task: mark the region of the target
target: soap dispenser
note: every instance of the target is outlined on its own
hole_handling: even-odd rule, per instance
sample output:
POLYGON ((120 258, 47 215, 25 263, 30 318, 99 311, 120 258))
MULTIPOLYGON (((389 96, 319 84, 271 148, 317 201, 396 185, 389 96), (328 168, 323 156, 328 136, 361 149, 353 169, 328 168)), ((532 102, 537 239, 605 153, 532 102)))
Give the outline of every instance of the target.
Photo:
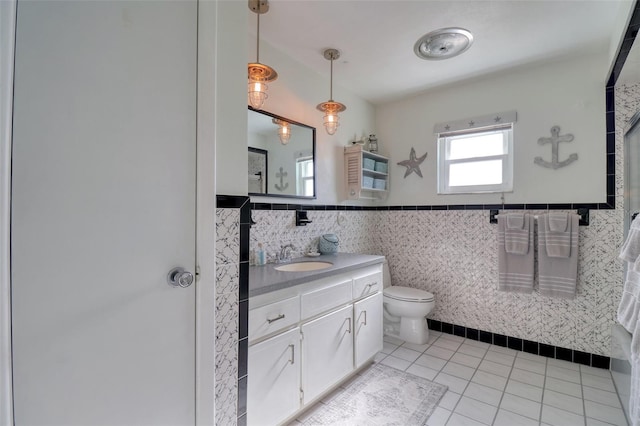
POLYGON ((258 243, 258 249, 256 252, 256 261, 257 265, 265 265, 266 263, 266 254, 264 249, 262 243, 258 243))

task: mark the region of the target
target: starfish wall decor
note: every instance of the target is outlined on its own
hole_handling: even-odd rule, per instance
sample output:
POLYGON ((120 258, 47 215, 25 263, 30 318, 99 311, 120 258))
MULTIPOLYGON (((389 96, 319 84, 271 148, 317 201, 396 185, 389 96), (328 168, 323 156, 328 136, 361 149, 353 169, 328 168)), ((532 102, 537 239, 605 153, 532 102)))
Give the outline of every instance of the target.
POLYGON ((422 156, 418 158, 416 157, 416 153, 414 148, 412 146, 410 153, 410 157, 408 160, 404 160, 397 163, 399 165, 406 167, 407 169, 405 173, 404 178, 408 177, 414 171, 418 176, 423 177, 422 173, 420 169, 420 165, 426 158, 428 153, 426 153, 422 156))

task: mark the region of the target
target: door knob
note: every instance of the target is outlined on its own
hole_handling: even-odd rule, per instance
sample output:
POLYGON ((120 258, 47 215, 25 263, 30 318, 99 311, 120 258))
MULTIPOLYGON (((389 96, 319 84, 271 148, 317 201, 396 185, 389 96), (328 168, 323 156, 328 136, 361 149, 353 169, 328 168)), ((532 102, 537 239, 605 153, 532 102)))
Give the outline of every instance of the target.
POLYGON ((168 273, 167 278, 168 283, 173 287, 177 287, 186 288, 190 286, 194 281, 194 277, 192 273, 187 271, 184 268, 178 267, 173 269, 168 273))

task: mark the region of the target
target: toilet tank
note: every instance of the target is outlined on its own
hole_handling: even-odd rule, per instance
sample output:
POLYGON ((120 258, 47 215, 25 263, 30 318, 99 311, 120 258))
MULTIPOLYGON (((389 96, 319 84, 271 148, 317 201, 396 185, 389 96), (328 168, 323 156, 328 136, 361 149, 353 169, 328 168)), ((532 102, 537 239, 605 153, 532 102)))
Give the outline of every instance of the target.
POLYGON ((383 288, 386 288, 391 286, 391 280, 389 268, 387 260, 386 261, 386 257, 383 263, 383 288))

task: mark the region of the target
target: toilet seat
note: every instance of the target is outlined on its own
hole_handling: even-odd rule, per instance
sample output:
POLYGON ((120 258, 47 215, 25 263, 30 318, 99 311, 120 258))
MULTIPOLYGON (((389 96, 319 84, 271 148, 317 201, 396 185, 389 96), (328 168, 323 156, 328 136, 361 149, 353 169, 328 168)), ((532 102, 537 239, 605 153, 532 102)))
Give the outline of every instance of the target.
POLYGON ((423 290, 408 287, 398 286, 392 286, 384 289, 384 296, 397 300, 401 301, 414 302, 433 302, 434 298, 433 294, 423 290))

